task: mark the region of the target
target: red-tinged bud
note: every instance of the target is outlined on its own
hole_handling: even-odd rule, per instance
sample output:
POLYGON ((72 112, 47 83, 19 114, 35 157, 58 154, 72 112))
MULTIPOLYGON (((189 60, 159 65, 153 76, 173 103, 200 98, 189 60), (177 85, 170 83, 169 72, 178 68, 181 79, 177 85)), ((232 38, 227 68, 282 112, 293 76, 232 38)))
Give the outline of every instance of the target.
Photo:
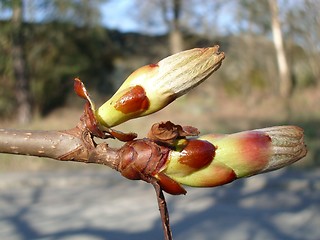
POLYGON ((173 101, 201 83, 210 75, 220 67, 224 58, 224 53, 219 51, 219 46, 205 48, 197 48, 181 52, 170 56, 162 60, 156 64, 151 64, 140 68, 133 72, 124 82, 115 94, 96 111, 97 118, 101 125, 109 128, 131 119, 151 114, 163 108, 173 101))
POLYGON ((223 136, 207 135, 200 138, 206 140, 217 146, 216 156, 215 160, 223 163, 233 169, 236 173, 238 178, 249 176, 268 171, 272 171, 291 164, 305 156, 307 152, 303 137, 303 131, 301 128, 294 126, 278 126, 273 127, 248 131, 223 136))
POLYGON ((162 172, 177 182, 186 185, 198 187, 209 187, 221 185, 232 181, 238 178, 245 177, 277 169, 288 165, 304 157, 307 152, 303 138, 303 129, 293 126, 280 126, 249 131, 226 135, 211 134, 199 137, 197 141, 202 141, 212 145, 212 149, 215 150, 210 160, 205 158, 210 154, 205 154, 201 156, 201 151, 206 152, 207 147, 199 145, 196 150, 192 147, 188 149, 188 145, 180 151, 171 151, 167 163, 163 168, 162 172), (187 152, 192 154, 185 154, 187 152))
POLYGON ((270 158, 272 154, 271 147, 271 139, 266 133, 258 131, 249 131, 245 132, 227 135, 223 138, 219 138, 217 141, 213 141, 207 140, 217 146, 217 158, 214 160, 224 164, 234 170, 237 176, 240 177, 247 176, 255 174, 265 167, 266 167, 270 158))
POLYGON ((149 139, 131 141, 124 145, 119 151, 119 155, 122 160, 116 168, 121 172, 123 176, 133 180, 143 180, 149 182, 156 179, 163 190, 174 195, 187 193, 180 184, 196 187, 213 187, 229 183, 238 178, 245 177, 277 169, 290 164, 300 159, 305 156, 307 151, 303 139, 303 129, 293 126, 280 126, 237 133, 228 135, 216 134, 211 134, 202 136, 196 139, 180 139, 184 142, 176 141, 176 148, 172 145, 159 145, 149 139))

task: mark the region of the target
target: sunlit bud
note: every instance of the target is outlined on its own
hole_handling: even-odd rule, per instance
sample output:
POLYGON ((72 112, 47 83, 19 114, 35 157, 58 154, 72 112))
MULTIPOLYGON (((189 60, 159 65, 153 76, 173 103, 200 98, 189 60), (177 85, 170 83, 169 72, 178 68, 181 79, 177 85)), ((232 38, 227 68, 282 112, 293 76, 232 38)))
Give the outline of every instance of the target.
POLYGON ((303 130, 295 126, 281 126, 242 132, 228 135, 222 135, 210 134, 189 141, 185 148, 178 151, 171 151, 169 155, 168 160, 161 173, 165 175, 178 183, 196 187, 212 187, 228 183, 238 178, 245 177, 269 171, 275 170, 288 165, 304 157, 307 152, 303 137, 303 130))
POLYGON ((219 68, 224 58, 224 53, 219 51, 219 46, 205 48, 197 48, 181 52, 168 57, 155 64, 148 65, 140 68, 130 75, 114 95, 96 111, 96 115, 100 124, 109 127, 115 126, 130 119, 147 115, 155 112, 165 107, 174 100, 187 92, 191 89, 195 87, 203 81, 212 73, 219 68))

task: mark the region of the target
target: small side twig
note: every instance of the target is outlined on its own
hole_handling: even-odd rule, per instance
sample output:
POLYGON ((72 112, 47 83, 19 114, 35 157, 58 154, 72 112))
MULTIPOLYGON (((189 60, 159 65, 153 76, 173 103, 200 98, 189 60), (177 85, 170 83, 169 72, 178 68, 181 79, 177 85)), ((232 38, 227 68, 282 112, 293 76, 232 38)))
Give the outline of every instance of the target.
POLYGON ((151 181, 151 183, 153 186, 156 192, 157 200, 160 213, 161 217, 162 225, 164 232, 164 236, 165 240, 172 240, 172 233, 169 221, 169 213, 167 207, 166 201, 162 190, 161 187, 157 181, 151 181))

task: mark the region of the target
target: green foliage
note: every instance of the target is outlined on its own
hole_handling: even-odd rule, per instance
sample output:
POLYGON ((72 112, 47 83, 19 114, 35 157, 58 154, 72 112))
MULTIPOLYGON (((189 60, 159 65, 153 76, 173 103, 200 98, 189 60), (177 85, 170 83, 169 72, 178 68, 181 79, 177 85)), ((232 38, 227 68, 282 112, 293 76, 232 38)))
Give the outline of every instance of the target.
MULTIPOLYGON (((113 53, 112 48, 108 47, 109 38, 107 32, 98 28, 80 28, 73 25, 65 23, 54 22, 46 24, 28 24, 25 28, 25 39, 28 68, 30 76, 32 93, 35 107, 42 114, 46 114, 54 108, 63 104, 72 90, 73 78, 78 76, 84 79, 90 87, 99 88, 101 84, 108 84, 106 78, 107 72, 112 70, 112 58, 113 53)), ((14 86, 12 76, 12 66, 10 60, 10 35, 3 30, 4 35, 1 35, 0 58, 0 71, 2 88, 5 93, 0 95, 0 111, 2 115, 7 115, 13 108, 12 103, 14 103, 14 86)), ((10 22, 2 22, 0 29, 6 29, 10 28, 10 22)))
POLYGON ((28 50, 29 48, 28 58, 30 73, 32 77, 32 88, 37 106, 41 113, 49 112, 52 108, 63 104, 72 88, 72 79, 77 76, 81 77, 87 81, 89 86, 93 86, 98 88, 97 84, 103 82, 105 75, 105 71, 112 69, 112 59, 110 50, 102 45, 107 45, 108 39, 106 32, 99 31, 98 29, 84 28, 78 28, 73 25, 58 23, 56 22, 39 26, 30 26, 28 36, 28 50))
POLYGON ((13 112, 15 105, 13 90, 14 83, 12 77, 13 74, 11 66, 10 49, 9 29, 8 25, 4 25, 0 27, 0 87, 0 117, 7 116, 13 112))

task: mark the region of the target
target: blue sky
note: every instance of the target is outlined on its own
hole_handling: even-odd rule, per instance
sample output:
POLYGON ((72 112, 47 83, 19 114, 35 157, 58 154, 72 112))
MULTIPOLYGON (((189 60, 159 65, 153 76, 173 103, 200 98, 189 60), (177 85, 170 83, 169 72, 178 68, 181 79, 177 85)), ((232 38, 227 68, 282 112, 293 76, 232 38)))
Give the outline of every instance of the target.
POLYGON ((137 23, 133 21, 132 20, 132 19, 127 17, 131 2, 133 1, 129 0, 123 0, 121 1, 113 1, 109 3, 105 4, 103 4, 101 8, 102 17, 102 23, 103 25, 114 29, 118 29, 122 31, 135 31, 139 29, 139 27, 137 23))
MULTIPOLYGON (((124 32, 142 32, 152 34, 162 34, 166 32, 167 28, 165 24, 164 25, 158 11, 154 11, 154 17, 158 17, 158 24, 152 26, 148 25, 144 22, 139 21, 138 15, 135 10, 135 5, 137 1, 127 0, 123 0, 119 1, 111 1, 101 5, 102 20, 102 24, 107 27, 113 29, 117 29, 124 32)), ((219 16, 216 18, 218 23, 219 33, 224 33, 233 31, 236 29, 233 29, 235 25, 231 24, 233 17, 233 15, 229 13, 232 12, 235 5, 230 0, 230 4, 226 4, 221 8, 219 12, 219 16)), ((205 12, 209 15, 212 13, 207 10, 201 12, 205 12)), ((203 5, 195 5, 200 7, 203 5)))
MULTIPOLYGON (((113 29, 117 29, 124 32, 142 32, 152 34, 162 34, 166 32, 167 26, 162 21, 159 11, 150 10, 156 15, 151 16, 157 18, 156 24, 149 25, 143 20, 139 20, 139 15, 136 10, 136 5, 138 1, 128 0, 123 0, 119 1, 115 0, 110 0, 103 4, 101 4, 102 24, 107 27, 113 29)), ((216 26, 214 26, 211 19, 209 31, 204 33, 217 34, 223 34, 236 32, 239 25, 239 23, 233 24, 235 20, 233 19, 237 10, 237 6, 236 1, 226 1, 218 12, 211 13, 210 9, 206 9, 200 4, 194 4, 202 14, 204 14, 205 18, 214 18, 215 20, 216 26)), ((42 21, 46 13, 38 9, 31 12, 26 11, 28 21, 42 21)), ((5 19, 11 17, 11 12, 7 10, 6 11, 0 10, 0 19, 5 19)), ((28 4, 32 4, 34 0, 25 0, 28 4)), ((292 1, 288 1, 286 5, 292 4, 292 1)))
MULTIPOLYGON (((140 23, 137 19, 135 19, 134 5, 133 5, 135 1, 129 0, 123 0, 119 1, 111 1, 101 5, 102 20, 102 24, 107 27, 113 29, 117 29, 124 32, 137 32, 145 30, 145 25, 140 23)), ((165 26, 158 25, 156 28, 149 29, 145 32, 156 34, 160 34, 166 31, 165 26)))
MULTIPOLYGON (((111 0, 101 5, 102 21, 103 25, 113 29, 117 29, 126 32, 143 32, 153 34, 162 34, 167 30, 165 25, 161 22, 161 17, 158 11, 151 9, 153 16, 151 17, 158 17, 156 25, 151 26, 146 24, 144 20, 139 21, 138 15, 136 11, 136 5, 138 0, 111 0)), ((207 4, 203 5, 200 0, 199 0, 199 4, 196 2, 192 2, 194 8, 199 12, 203 14, 207 19, 211 18, 210 27, 218 29, 216 33, 223 34, 233 33, 239 31, 239 26, 241 29, 241 23, 236 18, 237 12, 239 11, 238 6, 238 0, 210 0, 205 3, 212 3, 216 1, 215 3, 224 3, 219 7, 221 7, 218 12, 212 12, 210 7, 206 10, 207 4), (212 19, 215 19, 215 25, 214 27, 212 19)), ((304 1, 296 0, 278 0, 280 8, 280 13, 283 17, 290 8, 294 8, 297 6, 301 7, 301 4, 304 4, 304 1)), ((269 12, 269 9, 265 10, 269 12)))
MULTIPOLYGON (((119 1, 115 0, 111 0, 102 4, 100 9, 102 17, 102 24, 108 28, 115 29, 125 32, 141 32, 149 34, 162 34, 167 31, 167 27, 164 23, 160 11, 152 10, 151 16, 156 19, 153 25, 148 25, 144 19, 139 16, 136 5, 140 1, 124 0, 119 1)), ((212 30, 218 29, 219 34, 229 33, 235 31, 236 25, 232 24, 231 25, 235 6, 233 1, 229 1, 219 10, 219 14, 216 18, 218 27, 212 26, 212 30)), ((25 18, 27 21, 40 22, 44 19, 47 14, 45 10, 34 8, 34 4, 37 3, 36 0, 24 0, 26 4, 25 18)), ((213 13, 208 9, 203 8, 203 5, 199 4, 195 4, 194 6, 207 17, 215 17, 213 13)), ((11 17, 11 11, 7 9, 0 9, 0 19, 7 19, 11 17)), ((0 7, 1 5, 1 0, 0 1, 0 7)))

